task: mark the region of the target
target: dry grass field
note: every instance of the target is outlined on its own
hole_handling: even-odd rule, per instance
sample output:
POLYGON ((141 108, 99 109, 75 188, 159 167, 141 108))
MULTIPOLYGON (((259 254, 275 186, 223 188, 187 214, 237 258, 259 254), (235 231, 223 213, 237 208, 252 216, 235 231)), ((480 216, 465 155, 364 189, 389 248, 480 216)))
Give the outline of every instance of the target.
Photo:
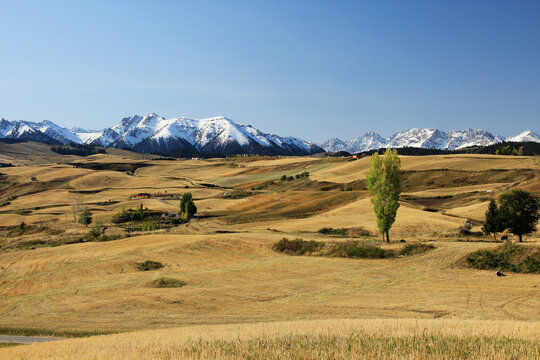
MULTIPOLYGON (((396 240, 406 239, 407 243, 428 242, 436 248, 421 255, 376 260, 284 255, 273 250, 272 245, 285 237, 333 243, 351 239, 317 233, 320 228, 362 228, 368 232, 356 240, 381 245, 364 179, 370 159, 295 157, 269 158, 253 157, 201 160, 154 160, 123 151, 86 157, 52 155, 28 156, 42 145, 30 144, 1 144, 2 162, 11 162, 19 166, 0 168, 0 329, 32 328, 44 333, 95 332, 133 332, 0 349, 0 358, 90 358, 103 359, 162 358, 462 358, 538 358, 540 326, 540 274, 513 274, 497 278, 492 272, 465 268, 463 258, 473 251, 497 246, 489 235, 460 236, 459 227, 470 220, 478 232, 489 199, 510 188, 521 188, 540 194, 540 159, 532 157, 469 155, 402 157, 404 190, 395 225, 389 235, 396 242, 382 247, 399 250, 403 245, 396 240), (111 224, 111 217, 123 208, 134 208, 141 203, 150 210, 172 212, 178 209, 178 196, 187 191, 192 192, 201 220, 151 231, 130 231, 129 225, 111 224), (110 241, 73 241, 91 230, 73 221, 77 206, 87 207, 107 228, 104 234, 113 236, 110 241), (187 284, 178 288, 156 288, 149 285, 159 278, 175 278, 187 284), (139 271, 137 264, 148 260, 160 262, 165 266, 153 271, 139 271), (281 182, 281 175, 293 176, 308 170, 310 177, 281 182), (139 191, 156 195, 150 199, 131 199, 139 191)), ((540 245, 539 233, 525 237, 527 246, 540 245)))

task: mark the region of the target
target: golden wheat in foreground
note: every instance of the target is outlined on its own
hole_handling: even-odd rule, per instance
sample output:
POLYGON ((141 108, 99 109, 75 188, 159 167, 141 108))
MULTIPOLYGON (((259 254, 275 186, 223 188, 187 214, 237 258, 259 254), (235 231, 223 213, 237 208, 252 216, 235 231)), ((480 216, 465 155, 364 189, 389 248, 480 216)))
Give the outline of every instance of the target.
POLYGON ((0 351, 0 358, 5 359, 227 359, 443 359, 538 359, 540 355, 540 322, 456 320, 399 319, 338 319, 226 325, 208 325, 108 335, 7 348, 0 351))

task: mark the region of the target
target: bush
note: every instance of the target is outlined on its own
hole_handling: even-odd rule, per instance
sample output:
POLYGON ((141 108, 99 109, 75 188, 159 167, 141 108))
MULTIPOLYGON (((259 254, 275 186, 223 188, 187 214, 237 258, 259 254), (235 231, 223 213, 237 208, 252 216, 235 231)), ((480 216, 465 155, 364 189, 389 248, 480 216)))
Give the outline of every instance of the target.
POLYGON ((146 261, 141 263, 137 263, 137 269, 141 271, 145 271, 156 270, 161 268, 165 266, 162 263, 154 261, 148 260, 146 261))
POLYGON ((155 230, 159 228, 159 225, 155 222, 144 222, 141 226, 141 231, 151 231, 155 230))
POLYGON ((525 273, 540 273, 540 247, 528 247, 516 245, 509 242, 492 250, 479 250, 469 254, 466 258, 466 262, 470 267, 481 270, 487 270, 494 269, 525 273))
POLYGON ((324 247, 324 243, 315 241, 305 241, 302 239, 287 240, 289 239, 284 238, 277 243, 273 245, 273 249, 278 252, 285 253, 291 255, 303 255, 307 253, 311 253, 319 251, 324 247))
POLYGON ((150 282, 149 285, 150 287, 159 288, 177 288, 182 287, 186 285, 186 282, 177 279, 171 278, 167 278, 163 277, 150 282))
POLYGON ((430 244, 425 244, 418 243, 414 244, 408 244, 403 247, 399 254, 400 255, 407 256, 425 253, 426 252, 435 248, 434 246, 430 244))
POLYGON ((348 229, 344 228, 339 228, 335 229, 333 228, 325 227, 318 230, 319 235, 320 234, 331 235, 348 235, 348 229))
POLYGON ((329 256, 349 258, 360 258, 375 259, 390 258, 395 257, 395 253, 390 250, 386 250, 379 247, 373 245, 363 244, 357 241, 348 241, 348 242, 336 244, 332 247, 328 253, 329 256))

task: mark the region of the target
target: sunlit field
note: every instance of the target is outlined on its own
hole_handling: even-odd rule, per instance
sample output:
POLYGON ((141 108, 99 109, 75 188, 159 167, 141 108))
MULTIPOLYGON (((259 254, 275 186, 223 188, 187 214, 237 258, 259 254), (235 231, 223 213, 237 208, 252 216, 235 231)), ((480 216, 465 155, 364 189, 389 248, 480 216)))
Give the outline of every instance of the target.
MULTIPOLYGON (((199 160, 159 160, 125 151, 81 157, 71 156, 28 156, 29 151, 45 153, 47 145, 29 143, 4 145, 3 161, 19 165, 0 169, 0 329, 11 334, 26 328, 43 335, 106 334, 100 336, 0 349, 0 358, 102 359, 243 358, 263 359, 358 358, 416 359, 477 358, 538 358, 540 326, 540 275, 511 273, 497 278, 491 270, 470 269, 463 260, 472 251, 500 246, 480 230, 488 200, 509 189, 518 188, 540 194, 540 159, 516 156, 460 155, 402 157, 403 189, 397 219, 390 232, 391 244, 381 242, 365 181, 370 158, 263 157, 199 160), (353 241, 398 252, 407 244, 431 244, 433 250, 408 256, 372 260, 315 255, 295 256, 275 251, 272 246, 283 238, 310 240, 330 245, 353 241), (140 206, 157 213, 178 211, 180 194, 191 191, 201 219, 186 224, 162 225, 151 231, 144 231, 138 223, 114 224, 110 219, 121 210, 140 206), (101 239, 88 237, 93 225, 86 227, 76 222, 79 208, 88 208, 105 228, 101 239), (159 279, 179 280, 181 287, 155 287, 159 279), (143 272, 139 267, 145 261, 159 262, 162 267, 143 272), (346 229, 345 236, 318 232, 321 228, 346 229), (150 193, 151 199, 134 199, 137 193, 150 193), (473 226, 467 234, 460 230, 467 221, 473 226), (294 177, 308 171, 309 177, 294 177), (293 180, 280 180, 284 174, 293 180)), ((540 246, 538 232, 525 237, 525 246, 540 246)))

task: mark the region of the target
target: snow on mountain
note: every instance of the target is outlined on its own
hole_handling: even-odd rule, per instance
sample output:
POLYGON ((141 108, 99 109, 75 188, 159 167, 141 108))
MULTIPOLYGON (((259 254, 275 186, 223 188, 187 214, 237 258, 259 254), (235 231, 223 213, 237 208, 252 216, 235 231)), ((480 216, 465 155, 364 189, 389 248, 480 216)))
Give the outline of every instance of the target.
POLYGON ((435 128, 429 129, 423 129, 413 128, 408 130, 397 132, 388 139, 388 143, 386 147, 392 148, 409 147, 433 148, 440 149, 444 147, 448 141, 448 134, 435 128))
POLYGON ((313 143, 294 137, 283 137, 273 134, 267 134, 249 125, 242 125, 222 116, 199 119, 193 119, 182 117, 167 119, 154 113, 144 116, 135 115, 123 118, 117 125, 101 130, 87 130, 79 128, 67 129, 47 120, 39 122, 19 121, 9 121, 0 117, 0 138, 11 138, 55 144, 80 143, 131 149, 136 151, 161 153, 176 152, 188 154, 196 152, 230 154, 305 155, 325 151, 335 152, 344 151, 355 153, 381 148, 417 147, 452 150, 472 146, 484 146, 506 141, 520 142, 525 141, 540 142, 540 135, 530 130, 525 131, 518 135, 505 139, 480 129, 470 129, 446 132, 434 128, 428 129, 414 128, 398 132, 387 138, 370 131, 350 141, 345 141, 335 138, 330 139, 319 146, 313 143))
POLYGON ((447 149, 458 149, 473 146, 484 146, 502 142, 504 139, 500 137, 494 135, 484 130, 476 129, 468 129, 466 130, 453 131, 448 133, 448 141, 444 148, 447 149))
POLYGON ((326 151, 329 152, 347 151, 350 141, 344 141, 337 138, 332 138, 319 145, 326 151))
MULTIPOLYGON (((512 137, 509 137, 505 140, 508 142, 540 142, 540 135, 537 133, 531 130, 527 130, 517 135, 512 137)), ((0 127, 1 129, 1 124, 0 127)))
POLYGON ((348 151, 352 153, 357 153, 365 151, 372 149, 376 149, 386 147, 388 143, 388 140, 384 138, 380 135, 371 131, 366 133, 361 136, 354 139, 349 143, 348 147, 348 151))
POLYGON ((344 141, 334 138, 328 140, 321 145, 326 151, 335 151, 344 150, 351 153, 355 153, 382 148, 393 148, 412 147, 453 150, 473 146, 486 146, 504 141, 504 138, 494 135, 487 131, 479 129, 471 129, 452 131, 447 133, 435 128, 427 128, 423 129, 414 128, 398 132, 385 139, 372 131, 350 141, 344 141))
POLYGON ((15 122, 12 122, 7 120, 3 118, 1 118, 0 121, 0 137, 4 138, 5 137, 6 137, 8 133, 12 130, 15 125, 15 122))
POLYGON ((324 151, 316 145, 297 138, 289 138, 266 134, 252 127, 238 124, 232 120, 221 116, 199 119, 192 119, 183 117, 167 119, 154 113, 143 117, 136 115, 123 118, 119 124, 100 132, 84 133, 76 133, 83 143, 134 149, 143 152, 154 152, 163 153, 179 149, 199 152, 232 154, 255 153, 267 154, 300 155, 324 151))

